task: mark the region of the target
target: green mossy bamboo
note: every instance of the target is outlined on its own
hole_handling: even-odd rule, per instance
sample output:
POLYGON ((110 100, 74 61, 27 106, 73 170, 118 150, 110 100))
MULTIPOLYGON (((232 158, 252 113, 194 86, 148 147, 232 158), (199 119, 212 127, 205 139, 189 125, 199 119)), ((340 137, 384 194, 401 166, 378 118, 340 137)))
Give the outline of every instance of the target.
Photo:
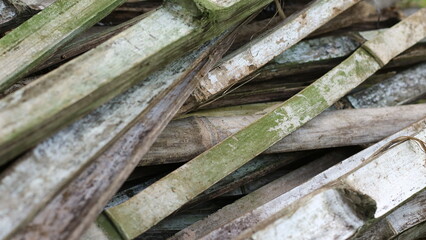
POLYGON ((92 0, 76 0, 72 1, 66 0, 58 0, 52 5, 30 19, 15 29, 0 40, 0 66, 0 92, 5 90, 22 77, 49 57, 61 46, 78 34, 89 28, 108 14, 118 6, 124 2, 124 0, 115 0, 111 1, 107 0, 96 1, 92 0))
POLYGON ((120 205, 107 209, 106 212, 122 235, 129 239, 136 237, 175 211, 202 192, 265 150, 272 145, 316 116, 366 79, 397 55, 417 42, 426 37, 426 9, 422 9, 395 26, 365 44, 352 55, 335 68, 301 92, 282 104, 274 110, 246 128, 226 139, 214 147, 200 155, 152 185, 128 201, 120 205))
MULTIPOLYGON (((35 144, 61 127, 85 114, 124 91, 143 79, 149 74, 175 59, 198 47, 207 40, 215 36, 249 16, 269 2, 257 0, 244 1, 240 0, 248 11, 241 11, 240 6, 233 5, 219 8, 233 13, 233 17, 222 22, 213 21, 209 14, 192 16, 182 15, 184 10, 182 6, 166 2, 164 6, 133 26, 117 35, 93 50, 67 63, 42 77, 35 82, 0 100, 0 166, 35 144)), ((11 35, 6 42, 11 42, 26 37, 28 33, 24 31, 11 35)), ((60 1, 55 6, 71 4, 65 1, 60 1)), ((46 20, 42 18, 37 20, 40 25, 46 20)))

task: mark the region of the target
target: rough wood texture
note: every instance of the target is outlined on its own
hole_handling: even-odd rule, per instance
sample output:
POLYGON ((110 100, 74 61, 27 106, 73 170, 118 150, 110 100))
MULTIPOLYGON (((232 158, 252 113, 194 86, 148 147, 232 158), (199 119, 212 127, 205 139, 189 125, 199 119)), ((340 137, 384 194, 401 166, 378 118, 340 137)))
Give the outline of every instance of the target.
POLYGON ((27 238, 31 239, 41 237, 52 239, 66 239, 80 236, 83 232, 95 219, 97 215, 129 175, 164 127, 173 116, 195 87, 197 79, 211 68, 226 50, 232 40, 232 33, 230 37, 221 38, 209 51, 204 51, 200 57, 188 67, 181 69, 184 73, 175 84, 176 86, 156 102, 150 102, 154 104, 139 119, 135 119, 136 123, 105 152, 98 157, 47 205, 26 227, 24 231, 20 232, 15 239, 27 238))
MULTIPOLYGON (((314 83, 249 126, 226 139, 209 150, 201 154, 189 162, 155 183, 128 201, 105 211, 125 238, 134 238, 144 232, 221 179, 234 171, 281 139, 289 134, 319 114, 348 92, 374 73, 381 67, 374 57, 361 48, 337 67, 332 70, 314 83), (158 205, 158 198, 165 204, 158 205), (133 221, 129 222, 130 217, 133 221)), ((372 40, 377 47, 376 51, 384 51, 391 52, 384 55, 380 53, 376 56, 384 56, 379 59, 381 64, 390 61, 390 56, 395 56, 422 39, 426 36, 426 9, 422 9, 387 31, 380 34, 372 40), (398 37, 394 38, 395 34, 405 34, 398 37), (399 46, 393 47, 393 43, 399 46)))
POLYGON ((348 96, 347 98, 354 107, 359 108, 371 107, 394 106, 409 103, 426 94, 426 63, 418 65, 392 77, 367 89, 348 96))
MULTIPOLYGON (((426 104, 372 109, 358 109, 331 111, 324 112, 293 133, 281 140, 263 153, 277 153, 356 145, 374 143, 392 134, 417 121, 426 117, 426 104)), ((167 163, 187 161, 217 144, 221 141, 252 123, 264 115, 267 111, 261 111, 257 114, 244 116, 212 117, 193 117, 172 121, 161 134, 150 150, 141 161, 139 165, 154 165, 167 163)))
MULTIPOLYGON (((281 24, 276 27, 264 36, 258 38, 253 42, 240 49, 221 64, 210 72, 205 78, 201 80, 199 87, 193 95, 195 103, 204 102, 233 85, 260 67, 267 63, 282 52, 289 48, 299 41, 334 17, 358 2, 359 0, 342 1, 338 0, 317 0, 308 7, 297 14, 288 18, 281 24)), ((188 108, 192 108, 191 103, 188 108)))
POLYGON ((62 126, 74 120, 134 85, 151 73, 167 63, 195 48, 199 47, 202 43, 249 16, 269 1, 252 0, 248 1, 235 1, 224 6, 205 0, 201 1, 198 6, 205 12, 200 12, 190 0, 183 2, 179 0, 179 4, 184 4, 186 8, 170 2, 141 21, 107 41, 95 49, 63 65, 59 68, 45 75, 33 83, 4 98, 0 102, 0 165, 27 149, 62 126), (27 115, 27 109, 31 109, 31 115, 27 115), (187 11, 186 15, 180 15, 183 11, 187 11), (200 20, 201 16, 206 16, 200 20))
MULTIPOLYGON (((40 13, 34 16, 23 24, 15 29, 4 37, 0 39, 0 65, 3 66, 0 70, 0 92, 3 91, 45 60, 61 46, 72 38, 90 27, 107 15, 115 8, 125 0, 118 0, 110 1, 106 0, 100 1, 87 0, 71 1, 60 0, 40 13)), ((37 7, 44 8, 44 4, 37 7)))
POLYGON ((186 69, 190 68, 194 61, 208 50, 208 46, 203 46, 197 51, 169 65, 163 70, 155 73, 144 81, 136 85, 121 95, 108 102, 80 120, 74 123, 40 144, 20 159, 19 162, 2 174, 0 181, 0 191, 4 193, 0 198, 0 208, 4 210, 0 212, 0 228, 3 229, 2 233, 6 234, 19 226, 39 210, 64 184, 68 182, 123 133, 142 116, 145 111, 150 108, 173 86, 180 81, 187 73, 186 69), (9 201, 10 197, 20 199, 20 201, 9 201), (37 188, 34 188, 33 182, 37 182, 37 188))
MULTIPOLYGON (((283 191, 281 195, 262 204, 248 210, 244 211, 240 208, 240 213, 233 217, 232 221, 222 222, 215 225, 211 223, 208 231, 203 231, 202 235, 197 235, 196 239, 229 239, 238 235, 246 229, 252 228, 256 224, 276 214, 280 209, 284 209, 292 203, 299 200, 304 196, 312 193, 319 189, 337 182, 341 182, 339 178, 346 176, 355 169, 357 169, 364 165, 366 160, 391 140, 401 136, 411 136, 420 135, 419 137, 425 139, 426 119, 425 119, 387 138, 359 153, 349 158, 340 164, 333 167, 325 171, 297 187, 289 191, 283 191), (424 132, 419 133, 420 129, 424 132)), ((357 175, 357 179, 351 177, 347 177, 349 185, 358 184, 352 180, 360 180, 358 185, 374 187, 379 185, 380 180, 372 180, 368 178, 375 175, 379 170, 373 169, 383 165, 391 169, 386 169, 386 173, 381 174, 389 181, 380 187, 384 188, 380 190, 370 188, 371 192, 378 191, 369 196, 376 198, 382 194, 383 198, 380 201, 376 200, 378 208, 375 217, 378 217, 386 211, 398 205, 401 199, 397 200, 393 203, 385 202, 387 196, 391 198, 394 191, 404 191, 404 194, 410 196, 416 192, 421 190, 417 186, 421 185, 426 175, 421 176, 422 172, 426 171, 424 163, 424 158, 425 154, 415 142, 407 142, 394 148, 379 157, 386 156, 393 153, 391 150, 396 150, 407 147, 408 151, 400 155, 396 155, 391 159, 382 159, 378 165, 369 163, 367 169, 359 172, 367 172, 365 176, 357 175), (415 174, 411 174, 413 170, 420 171, 415 174), (395 176, 399 174, 406 174, 408 171, 409 175, 395 176), (402 168, 401 171, 395 171, 396 168, 402 168), (390 174, 396 178, 386 177, 390 174), (383 193, 383 191, 388 191, 388 193, 383 193), (402 162, 403 155, 405 160, 402 162)), ((192 229, 181 233, 182 237, 191 236, 192 232, 199 229, 192 229)), ((233 208, 229 208, 228 211, 233 211, 233 208)), ((190 237, 182 239, 194 239, 190 237)))

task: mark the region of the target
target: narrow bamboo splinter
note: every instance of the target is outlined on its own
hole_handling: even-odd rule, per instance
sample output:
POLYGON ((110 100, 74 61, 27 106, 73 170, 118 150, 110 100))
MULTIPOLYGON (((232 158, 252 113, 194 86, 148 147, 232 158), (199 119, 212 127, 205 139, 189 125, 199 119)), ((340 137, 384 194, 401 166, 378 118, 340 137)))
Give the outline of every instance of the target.
POLYGON ((109 217, 122 235, 129 239, 136 237, 175 211, 209 187, 240 167, 254 157, 316 116, 365 80, 393 58, 417 42, 426 37, 426 8, 420 10, 403 21, 369 41, 339 65, 302 91, 257 121, 192 160, 149 187, 125 203, 105 210, 109 217))

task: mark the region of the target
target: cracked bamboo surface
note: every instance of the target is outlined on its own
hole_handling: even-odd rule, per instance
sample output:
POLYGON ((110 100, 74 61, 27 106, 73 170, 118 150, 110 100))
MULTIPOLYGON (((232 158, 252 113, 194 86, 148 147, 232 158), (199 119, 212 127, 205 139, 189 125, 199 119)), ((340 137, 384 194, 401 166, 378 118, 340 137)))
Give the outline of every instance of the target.
POLYGON ((379 69, 397 55, 417 42, 426 37, 426 9, 422 9, 366 43, 342 63, 311 85, 258 120, 241 131, 231 136, 155 183, 125 203, 105 210, 108 216, 123 236, 127 238, 133 238, 144 232, 152 226, 172 213, 187 202, 224 177, 240 167, 245 163, 316 116, 379 69), (159 198, 163 204, 158 206, 159 198), (128 221, 129 217, 132 221, 128 221))
POLYGON ((131 87, 149 74, 190 50, 199 47, 202 43, 249 16, 270 1, 256 0, 227 2, 227 6, 205 0, 199 1, 197 6, 201 8, 203 12, 196 8, 193 1, 179 1, 183 6, 167 1, 165 5, 141 21, 112 38, 91 51, 65 64, 34 82, 4 98, 0 102, 0 165, 4 163, 52 133, 60 127, 78 118, 131 87), (32 115, 26 114, 30 108, 32 115), (186 11, 187 16, 179 15, 186 11), (199 20, 200 15, 206 17, 199 20))

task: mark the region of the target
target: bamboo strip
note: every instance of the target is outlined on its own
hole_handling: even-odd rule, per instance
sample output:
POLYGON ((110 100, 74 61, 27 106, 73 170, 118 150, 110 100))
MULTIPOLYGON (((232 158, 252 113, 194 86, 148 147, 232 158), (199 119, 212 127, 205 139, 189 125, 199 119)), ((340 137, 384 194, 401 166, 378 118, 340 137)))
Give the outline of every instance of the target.
MULTIPOLYGON (((290 135, 276 143, 264 152, 268 154, 346 146, 374 143, 425 117, 426 113, 426 104, 406 106, 368 109, 353 109, 324 112, 290 135)), ((215 117, 193 117, 172 121, 161 134, 150 150, 143 158, 139 165, 154 165, 187 161, 212 147, 229 136, 241 130, 263 116, 267 111, 261 111, 256 114, 241 116, 215 117)))
MULTIPOLYGON (((125 1, 123 0, 106 1, 108 0, 99 1, 87 0, 71 1, 59 0, 55 4, 36 15, 15 29, 0 40, 0 71, 0 92, 5 90, 26 74, 45 60, 61 46, 78 34, 89 28, 108 14, 119 5, 125 1)), ((46 6, 43 3, 49 5, 54 1, 46 1, 39 3, 41 1, 17 1, 19 5, 24 4, 30 4, 35 7, 42 9, 46 6)))
POLYGON ((422 9, 362 46, 368 46, 370 54, 364 48, 360 49, 338 66, 301 92, 282 104, 274 110, 239 132, 231 136, 155 183, 128 201, 120 205, 107 209, 106 213, 123 236, 127 238, 134 238, 141 234, 221 179, 237 169, 257 155, 316 116, 379 69, 392 58, 422 39, 426 36, 426 9, 422 9), (162 205, 158 206, 160 198, 162 205), (372 51, 378 51, 377 55, 372 51), (381 54, 384 50, 387 54, 381 54))
POLYGON ((194 103, 187 105, 190 109, 192 104, 203 103, 225 90, 267 63, 281 53, 292 46, 330 20, 359 1, 359 0, 342 1, 338 0, 317 0, 296 15, 289 17, 284 22, 273 29, 266 35, 256 39, 242 48, 238 50, 230 57, 217 67, 210 72, 206 77, 201 80, 200 85, 193 95, 193 99, 194 103))
POLYGON ((4 98, 0 102, 0 164, 3 164, 18 154, 27 149, 56 130, 123 92, 155 70, 178 57, 199 46, 208 39, 216 36, 221 32, 246 18, 270 1, 257 0, 241 1, 235 0, 224 5, 220 2, 205 0, 196 1, 203 12, 199 11, 191 0, 177 2, 170 2, 133 26, 122 32, 91 51, 63 65, 57 69, 45 75, 33 83, 4 98), (187 12, 188 17, 181 15, 182 11, 187 12), (30 108, 32 115, 27 115, 30 108))

